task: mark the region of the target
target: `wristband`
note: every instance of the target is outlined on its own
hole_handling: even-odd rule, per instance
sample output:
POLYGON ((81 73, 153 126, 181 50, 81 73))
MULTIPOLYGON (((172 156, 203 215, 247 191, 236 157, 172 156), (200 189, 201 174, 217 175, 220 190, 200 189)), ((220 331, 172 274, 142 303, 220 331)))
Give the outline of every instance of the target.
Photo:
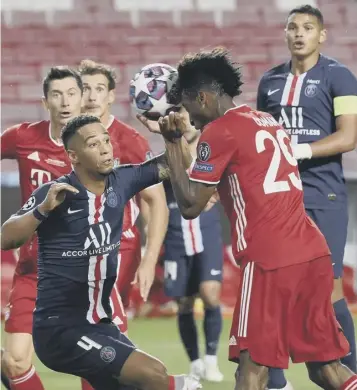
POLYGON ((49 214, 48 213, 44 214, 41 213, 38 209, 39 206, 37 206, 33 211, 33 216, 38 220, 41 222, 42 222, 47 219, 49 214))
POLYGON ((293 154, 296 159, 296 160, 311 159, 312 155, 312 151, 311 147, 308 143, 304 143, 302 144, 292 145, 293 154))

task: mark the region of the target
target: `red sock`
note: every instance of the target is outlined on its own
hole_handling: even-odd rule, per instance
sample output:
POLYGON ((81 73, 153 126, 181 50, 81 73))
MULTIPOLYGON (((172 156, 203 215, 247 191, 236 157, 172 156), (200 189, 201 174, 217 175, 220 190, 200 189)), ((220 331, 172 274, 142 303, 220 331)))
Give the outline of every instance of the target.
POLYGON ((340 390, 357 390, 357 375, 353 375, 352 377, 341 386, 340 390))
POLYGON ((81 378, 81 389, 84 390, 95 390, 92 387, 85 379, 81 378))
POLYGON ((29 370, 22 374, 18 376, 11 378, 10 379, 10 384, 11 390, 44 390, 43 384, 42 383, 40 379, 35 370, 35 366, 31 366, 29 370))
POLYGON ((186 375, 175 375, 173 376, 169 376, 169 381, 168 390, 181 390, 183 389, 185 385, 185 381, 186 375))

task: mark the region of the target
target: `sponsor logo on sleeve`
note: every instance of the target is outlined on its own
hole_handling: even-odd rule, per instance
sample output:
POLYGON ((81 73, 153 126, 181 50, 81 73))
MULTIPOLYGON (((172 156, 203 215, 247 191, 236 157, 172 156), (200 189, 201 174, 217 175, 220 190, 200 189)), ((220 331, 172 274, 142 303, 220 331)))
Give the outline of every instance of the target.
POLYGON ((196 162, 193 168, 193 171, 204 172, 212 172, 214 167, 212 164, 196 162))

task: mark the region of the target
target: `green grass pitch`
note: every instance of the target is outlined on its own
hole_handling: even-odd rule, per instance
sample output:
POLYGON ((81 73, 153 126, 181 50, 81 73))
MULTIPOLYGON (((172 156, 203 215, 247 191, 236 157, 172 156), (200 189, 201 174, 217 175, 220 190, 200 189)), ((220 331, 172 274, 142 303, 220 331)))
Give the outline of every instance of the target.
MULTIPOLYGON (((187 373, 189 364, 179 338, 175 318, 167 319, 144 319, 134 320, 129 323, 129 335, 139 348, 161 359, 167 367, 170 373, 178 374, 183 373, 187 373)), ((224 383, 215 384, 203 382, 203 390, 218 390, 225 389, 229 390, 234 388, 234 379, 233 374, 235 370, 235 365, 227 361, 228 336, 230 325, 230 319, 225 319, 224 324, 219 351, 219 361, 220 367, 225 376, 224 383)), ((46 390, 80 390, 80 383, 78 378, 71 376, 57 373, 48 369, 36 359, 35 364, 38 371, 42 379, 46 390)), ((294 390, 317 390, 318 387, 309 382, 304 365, 291 365, 287 372, 287 376, 294 386, 294 390)), ((201 352, 204 352, 203 336, 202 331, 202 321, 199 321, 201 344, 201 352)), ((357 324, 357 318, 355 322, 357 324)))

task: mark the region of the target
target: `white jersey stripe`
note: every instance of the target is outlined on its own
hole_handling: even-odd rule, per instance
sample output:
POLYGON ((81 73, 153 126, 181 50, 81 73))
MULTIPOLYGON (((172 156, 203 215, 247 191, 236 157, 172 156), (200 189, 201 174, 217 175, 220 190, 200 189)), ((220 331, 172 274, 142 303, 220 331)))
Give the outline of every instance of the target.
POLYGON ((292 104, 292 106, 298 106, 299 104, 302 87, 306 73, 303 74, 298 76, 298 79, 295 88, 292 104))
POLYGON ((200 217, 194 218, 196 219, 191 220, 192 232, 192 237, 194 241, 194 247, 195 253, 199 253, 203 252, 204 248, 203 244, 203 240, 200 222, 200 217))
POLYGON ((351 383, 349 384, 345 390, 353 390, 357 389, 357 379, 355 380, 351 383))
POLYGON ((236 215, 236 224, 237 240, 236 247, 238 253, 242 249, 239 238, 243 229, 242 222, 240 216, 240 214, 236 200, 236 195, 235 197, 234 190, 233 180, 232 175, 228 176, 230 188, 230 194, 233 200, 233 204, 236 215))
POLYGON ((104 309, 102 301, 104 283, 106 279, 107 269, 107 260, 108 254, 105 254, 102 259, 99 259, 100 263, 100 274, 101 278, 98 282, 98 287, 99 291, 98 292, 97 303, 96 308, 97 314, 100 319, 108 317, 108 316, 104 309))
POLYGON ((237 335, 239 338, 242 332, 243 320, 243 315, 244 311, 243 309, 245 305, 246 298, 247 282, 249 275, 250 264, 248 263, 244 270, 243 275, 242 287, 241 294, 241 298, 239 316, 238 333, 237 335))
POLYGON ((286 106, 288 102, 290 91, 294 77, 290 72, 287 78, 283 92, 282 97, 280 104, 282 106, 286 106))
MULTIPOLYGON (((89 307, 86 317, 89 323, 94 323, 93 314, 95 304, 94 300, 95 282, 95 276, 96 256, 92 256, 89 258, 88 273, 88 291, 89 307)), ((95 223, 95 195, 87 190, 88 200, 88 221, 89 227, 95 223)))
POLYGON ((254 268, 254 263, 248 263, 245 268, 244 273, 244 278, 242 288, 242 295, 239 320, 238 337, 247 337, 248 321, 249 317, 249 313, 251 293, 253 280, 254 268))
POLYGON ((245 204, 239 183, 238 178, 236 174, 233 175, 233 176, 236 189, 238 197, 237 198, 238 206, 240 210, 242 219, 243 229, 242 233, 239 239, 240 239, 243 250, 244 249, 248 246, 247 245, 244 237, 244 233, 247 226, 247 220, 245 214, 245 204))

